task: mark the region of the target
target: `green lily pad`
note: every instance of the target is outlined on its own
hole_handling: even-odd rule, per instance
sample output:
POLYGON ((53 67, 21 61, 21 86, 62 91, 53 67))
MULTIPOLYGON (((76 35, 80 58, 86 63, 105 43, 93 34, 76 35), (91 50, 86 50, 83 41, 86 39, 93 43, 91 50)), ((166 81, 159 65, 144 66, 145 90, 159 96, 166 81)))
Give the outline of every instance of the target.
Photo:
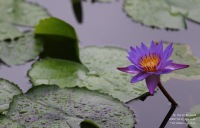
POLYGON ((21 125, 17 122, 16 121, 9 118, 3 115, 0 115, 0 124, 2 128, 25 128, 25 127, 21 125))
POLYGON ((5 111, 9 108, 9 105, 13 98, 13 96, 20 94, 22 94, 22 92, 20 88, 16 85, 15 84, 8 81, 0 78, 0 113, 4 112, 5 111))
POLYGON ((188 1, 189 0, 125 0, 124 9, 129 16, 132 17, 133 20, 137 22, 143 22, 141 23, 147 26, 153 26, 161 28, 181 29, 186 27, 185 18, 195 21, 199 23, 200 23, 200 16, 199 18, 200 12, 200 1, 196 0, 192 0, 188 1))
POLYGON ((134 127, 134 123, 135 123, 132 112, 119 101, 109 96, 102 94, 97 91, 91 91, 84 88, 67 88, 61 89, 57 86, 51 85, 41 85, 43 86, 34 87, 28 91, 25 95, 19 95, 15 96, 13 101, 10 105, 10 108, 8 112, 7 116, 24 126, 28 128, 31 127, 38 127, 69 128, 71 127, 76 128, 80 128, 80 123, 84 121, 85 122, 92 122, 96 124, 100 127, 119 128, 117 127, 130 128, 134 127))
POLYGON ((101 92, 101 93, 105 93, 110 95, 116 98, 125 103, 142 95, 148 92, 145 81, 141 81, 136 83, 129 83, 133 75, 121 72, 116 69, 118 67, 122 67, 127 66, 131 64, 126 57, 128 55, 124 49, 109 47, 102 48, 94 47, 88 47, 80 50, 81 58, 82 62, 86 67, 80 64, 68 61, 55 59, 43 59, 42 61, 34 63, 31 70, 29 70, 28 74, 31 78, 31 81, 35 86, 43 84, 57 85, 62 88, 67 87, 73 87, 77 86, 82 87, 86 87, 91 90, 97 90, 101 92))
POLYGON ((22 32, 21 32, 14 26, 8 23, 4 22, 0 22, 0 29, 1 27, 0 32, 0 42, 1 40, 10 39, 14 39, 14 38, 22 36, 22 32))
POLYGON ((46 10, 42 7, 41 7, 36 4, 26 2, 23 0, 0 0, 0 20, 12 23, 21 25, 32 26, 37 25, 40 20, 45 18, 49 17, 49 15, 46 10))
POLYGON ((190 109, 190 112, 187 113, 185 119, 188 124, 191 128, 199 128, 200 126, 200 105, 197 105, 190 109))
POLYGON ((24 37, 20 37, 19 39, 11 41, 11 42, 4 41, 0 42, 0 56, 1 60, 7 64, 7 65, 11 65, 22 64, 32 59, 33 59, 39 55, 39 54, 43 49, 43 45, 41 41, 33 36, 35 35, 31 32, 28 33, 24 34, 24 37))
MULTIPOLYGON (((200 78, 200 62, 198 58, 192 55, 192 53, 189 46, 188 45, 173 43, 174 50, 171 57, 168 59, 173 60, 173 63, 176 63, 190 65, 189 67, 181 70, 177 70, 172 72, 168 74, 163 75, 162 77, 162 81, 166 81, 170 79, 171 78, 173 78, 185 80, 199 80, 200 78)), ((165 41, 164 45, 165 47, 170 43, 166 43, 165 41)))

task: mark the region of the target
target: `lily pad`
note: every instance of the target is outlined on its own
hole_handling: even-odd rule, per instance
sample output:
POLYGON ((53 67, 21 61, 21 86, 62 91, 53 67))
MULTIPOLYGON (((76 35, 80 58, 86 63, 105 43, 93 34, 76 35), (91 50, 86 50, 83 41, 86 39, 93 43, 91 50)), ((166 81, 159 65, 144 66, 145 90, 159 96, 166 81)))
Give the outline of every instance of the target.
POLYGON ((13 96, 20 94, 22 94, 22 92, 20 88, 16 85, 15 84, 8 81, 0 78, 0 113, 4 112, 5 111, 9 108, 9 105, 13 98, 13 96))
POLYGON ((195 106, 189 110, 191 111, 186 114, 186 118, 185 119, 188 124, 191 128, 199 128, 200 126, 200 105, 197 105, 195 106))
POLYGON ((8 112, 7 116, 24 126, 28 128, 31 127, 48 127, 59 128, 57 127, 65 128, 69 128, 71 127, 76 128, 80 128, 80 123, 84 121, 87 122, 92 122, 96 124, 100 127, 118 128, 121 127, 126 128, 130 128, 134 127, 134 123, 135 123, 132 112, 120 102, 110 96, 105 95, 100 93, 96 91, 91 91, 84 88, 67 88, 61 89, 57 86, 51 85, 41 85, 43 86, 34 87, 28 91, 25 95, 19 95, 15 96, 13 101, 10 105, 10 108, 8 112))
POLYGON ((186 28, 185 18, 195 21, 199 23, 200 23, 200 17, 199 19, 200 11, 200 1, 196 0, 189 0, 191 1, 185 0, 125 0, 124 9, 129 16, 132 17, 133 20, 137 22, 142 22, 144 25, 149 26, 153 26, 161 28, 166 28, 179 29, 186 28))
POLYGON ((17 37, 19 37, 23 35, 22 32, 21 32, 14 26, 8 23, 4 22, 0 22, 0 29, 1 27, 0 32, 0 41, 7 39, 13 39, 17 37))
MULTIPOLYGON (((177 70, 172 72, 168 74, 163 75, 162 77, 162 81, 166 81, 170 79, 168 78, 173 78, 185 80, 199 80, 200 78, 200 61, 197 57, 193 56, 189 46, 188 45, 173 43, 174 50, 171 57, 168 59, 173 60, 173 63, 177 63, 190 65, 189 67, 184 69, 185 70, 177 70)), ((170 43, 166 43, 165 41, 164 45, 165 47, 170 43)))
POLYGON ((32 59, 33 59, 39 55, 39 54, 43 49, 43 45, 41 41, 33 36, 35 35, 31 32, 28 33, 24 34, 24 37, 20 37, 20 38, 16 40, 12 40, 11 42, 5 41, 0 42, 0 57, 2 61, 9 65, 23 64, 24 63, 32 59))
POLYGON ((42 61, 34 63, 31 70, 29 70, 28 74, 31 78, 31 81, 35 86, 43 84, 48 84, 52 85, 53 84, 57 85, 62 88, 67 87, 73 87, 77 86, 82 87, 86 87, 91 90, 97 90, 101 92, 101 93, 105 93, 110 95, 116 98, 125 103, 142 95, 148 92, 145 81, 141 81, 133 84, 129 82, 133 76, 133 75, 121 72, 116 69, 118 67, 123 67, 131 64, 126 57, 127 55, 126 51, 123 49, 111 47, 100 48, 96 47, 88 47, 80 50, 81 58, 82 62, 86 67, 80 64, 68 61, 55 59, 43 59, 42 61))
POLYGON ((15 120, 9 119, 11 118, 4 116, 6 115, 0 115, 0 124, 2 128, 25 128, 25 127, 21 125, 17 122, 15 120))
POLYGON ((42 7, 41 7, 36 4, 26 2, 23 0, 0 0, 0 20, 12 23, 21 25, 32 26, 37 25, 40 20, 45 18, 49 17, 49 15, 46 10, 42 7))

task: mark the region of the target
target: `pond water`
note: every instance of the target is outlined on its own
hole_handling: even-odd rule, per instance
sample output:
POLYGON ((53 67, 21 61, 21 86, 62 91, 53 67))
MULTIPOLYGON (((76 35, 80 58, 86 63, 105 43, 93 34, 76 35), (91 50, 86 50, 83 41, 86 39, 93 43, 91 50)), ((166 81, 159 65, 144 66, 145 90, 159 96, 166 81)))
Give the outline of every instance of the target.
MULTIPOLYGON (((200 54, 199 50, 200 46, 200 24, 198 24, 188 20, 186 20, 187 25, 187 29, 185 30, 174 31, 170 30, 162 30, 154 28, 147 27, 135 22, 129 17, 126 14, 123 10, 123 0, 115 2, 109 3, 100 3, 82 2, 83 23, 78 23, 75 17, 72 6, 70 0, 61 0, 57 1, 53 0, 27 0, 32 2, 36 2, 47 9, 51 15, 61 19, 71 24, 75 28, 79 38, 80 42, 80 47, 91 45, 104 46, 115 46, 124 48, 129 49, 130 46, 140 45, 140 41, 149 44, 153 40, 160 40, 179 43, 186 44, 190 45, 192 52, 196 57, 200 58, 200 54)), ((127 104, 135 113, 137 124, 134 126, 137 128, 159 128, 162 123, 162 127, 169 128, 188 128, 187 124, 185 124, 184 120, 179 120, 180 124, 172 124, 177 121, 167 120, 172 114, 176 114, 175 118, 183 119, 183 116, 177 116, 177 114, 184 114, 190 110, 194 105, 200 104, 199 96, 200 88, 200 80, 192 81, 184 81, 175 79, 171 79, 163 84, 165 88, 175 100, 179 105, 176 109, 172 108, 170 104, 159 89, 153 96, 149 96, 143 101, 138 98, 138 99, 131 101, 127 104)), ((31 68, 31 64, 35 61, 34 60, 22 65, 15 66, 9 67, 1 63, 0 77, 7 79, 17 84, 22 88, 23 92, 26 92, 32 86, 27 75, 27 71, 31 68)), ((31 28, 24 28, 20 27, 20 29, 28 30, 31 28)))

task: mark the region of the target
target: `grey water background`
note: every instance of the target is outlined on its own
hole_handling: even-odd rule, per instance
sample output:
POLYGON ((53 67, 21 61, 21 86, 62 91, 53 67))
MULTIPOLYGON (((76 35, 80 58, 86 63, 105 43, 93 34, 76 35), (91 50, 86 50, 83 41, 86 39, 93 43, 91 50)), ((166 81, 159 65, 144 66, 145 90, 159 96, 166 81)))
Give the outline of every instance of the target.
MULTIPOLYGON (((149 45, 152 40, 160 40, 190 45, 191 50, 193 55, 200 58, 200 34, 200 24, 198 24, 188 20, 186 20, 187 25, 187 29, 176 31, 161 29, 154 29, 150 27, 147 27, 135 22, 129 17, 126 14, 123 10, 123 0, 120 0, 116 2, 106 3, 100 3, 82 2, 83 23, 78 23, 75 17, 72 6, 70 0, 26 0, 32 2, 36 2, 40 5, 46 8, 51 15, 67 22, 73 26, 76 30, 78 37, 80 41, 79 45, 82 47, 90 45, 105 46, 114 46, 121 47, 127 49, 131 46, 137 46, 142 42, 149 45)), ((127 104, 134 113, 136 121, 135 128, 159 128, 164 119, 171 107, 170 104, 159 89, 153 96, 148 96, 143 102, 139 99, 131 101, 127 104)), ((173 114, 185 114, 195 105, 200 104, 200 80, 192 81, 184 81, 171 78, 169 81, 163 83, 165 88, 176 101, 178 102, 179 106, 175 110, 173 114)), ((27 72, 31 67, 31 66, 34 61, 30 61, 25 64, 16 66, 9 67, 3 64, 0 65, 0 77, 7 79, 19 85, 23 92, 26 92, 32 85, 29 81, 29 77, 27 77, 27 72)), ((169 120, 165 127, 166 128, 188 128, 187 124, 172 124, 172 122, 176 122, 185 123, 184 120, 177 121, 173 121, 169 120)), ((20 29, 24 30, 28 30, 31 28, 24 28, 20 27, 20 29)), ((184 118, 176 116, 175 118, 184 118)))

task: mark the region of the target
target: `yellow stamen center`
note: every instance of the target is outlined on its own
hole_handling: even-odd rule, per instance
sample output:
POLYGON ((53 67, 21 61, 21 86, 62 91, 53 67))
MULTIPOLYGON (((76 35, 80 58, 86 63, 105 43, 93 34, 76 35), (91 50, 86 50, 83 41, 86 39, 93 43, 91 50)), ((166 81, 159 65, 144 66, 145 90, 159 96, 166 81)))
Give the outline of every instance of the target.
POLYGON ((160 62, 160 56, 159 56, 155 54, 148 54, 150 55, 145 55, 145 56, 140 58, 139 65, 143 67, 143 70, 150 72, 155 72, 157 67, 158 67, 158 66, 160 62))

